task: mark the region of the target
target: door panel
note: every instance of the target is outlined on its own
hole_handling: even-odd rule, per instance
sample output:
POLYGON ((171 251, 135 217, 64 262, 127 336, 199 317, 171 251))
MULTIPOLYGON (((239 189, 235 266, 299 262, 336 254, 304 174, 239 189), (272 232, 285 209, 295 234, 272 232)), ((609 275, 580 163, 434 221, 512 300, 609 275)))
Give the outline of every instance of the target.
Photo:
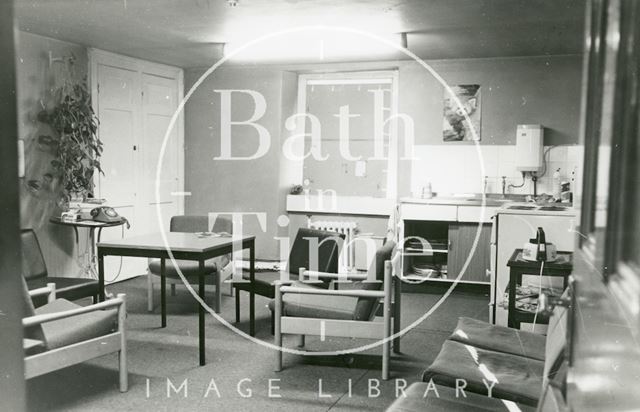
POLYGON ((138 102, 136 98, 139 87, 137 73, 129 70, 100 65, 98 65, 98 83, 99 91, 97 109, 97 113, 100 120, 99 135, 105 147, 100 161, 105 175, 99 175, 99 197, 107 199, 112 206, 133 206, 136 200, 135 183, 132 179, 136 176, 136 166, 133 148, 136 143, 137 113, 138 102))
MULTIPOLYGON (((473 245, 478 229, 478 223, 451 223, 449 226, 449 236, 450 248, 448 256, 448 275, 450 279, 458 276, 462 270, 466 261, 473 250, 473 245)), ((480 229, 480 234, 476 248, 461 280, 486 283, 490 283, 490 277, 486 276, 490 267, 490 249, 491 225, 483 224, 480 229)))
MULTIPOLYGON (((104 145, 101 163, 105 175, 99 177, 99 196, 106 199, 109 205, 114 207, 119 214, 127 218, 131 223, 131 229, 124 231, 112 229, 104 230, 101 239, 106 240, 120 239, 124 236, 133 236, 143 233, 139 220, 140 210, 137 197, 138 177, 137 154, 133 147, 138 147, 137 135, 140 119, 140 89, 139 76, 136 71, 99 64, 97 64, 98 88, 97 111, 100 120, 99 129, 100 137, 104 145)), ((115 280, 121 280, 142 274, 146 269, 145 259, 127 258, 123 259, 110 257, 105 260, 105 281, 108 283, 115 280)))
POLYGON ((172 193, 178 191, 179 176, 178 165, 179 147, 177 123, 171 128, 168 140, 164 141, 172 117, 177 107, 178 86, 175 80, 143 73, 142 78, 143 100, 143 130, 140 155, 142 167, 141 174, 142 180, 141 207, 146 211, 145 216, 152 217, 147 226, 151 232, 157 231, 157 213, 156 204, 162 204, 161 210, 163 222, 177 213, 178 209, 176 198, 172 193), (156 194, 156 182, 160 187, 156 194))

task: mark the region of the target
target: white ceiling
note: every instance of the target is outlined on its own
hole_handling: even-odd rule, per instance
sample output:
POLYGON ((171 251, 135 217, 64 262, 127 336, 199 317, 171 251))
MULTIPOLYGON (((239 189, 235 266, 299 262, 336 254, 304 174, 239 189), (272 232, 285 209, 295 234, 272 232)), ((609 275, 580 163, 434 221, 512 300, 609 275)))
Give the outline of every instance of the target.
POLYGON ((21 30, 145 59, 183 67, 209 66, 222 56, 224 43, 228 54, 236 46, 263 35, 302 26, 318 25, 340 27, 333 30, 306 30, 275 36, 236 56, 237 60, 301 63, 398 59, 402 56, 398 51, 350 30, 372 33, 399 44, 399 33, 408 32, 408 48, 421 58, 432 59, 515 56, 582 53, 584 0, 238 0, 238 7, 231 7, 223 0, 16 0, 16 17, 21 30))

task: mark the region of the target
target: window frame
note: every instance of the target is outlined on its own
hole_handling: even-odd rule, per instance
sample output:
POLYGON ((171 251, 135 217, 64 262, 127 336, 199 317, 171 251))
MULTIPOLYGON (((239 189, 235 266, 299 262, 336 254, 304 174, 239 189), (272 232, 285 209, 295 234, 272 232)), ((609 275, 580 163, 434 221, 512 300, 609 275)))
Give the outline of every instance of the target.
MULTIPOLYGON (((297 113, 307 115, 307 87, 311 81, 320 84, 369 84, 376 83, 375 80, 391 79, 391 107, 390 116, 396 118, 398 111, 398 104, 399 98, 398 87, 399 73, 398 69, 390 69, 386 70, 358 71, 340 71, 332 72, 299 74, 298 80, 297 113)), ((389 135, 389 151, 387 160, 386 187, 386 199, 396 199, 398 195, 399 152, 398 137, 398 121, 393 121, 390 126, 389 135)), ((301 116, 296 124, 296 134, 301 135, 305 133, 305 118, 301 116)), ((304 162, 301 162, 300 167, 304 169, 304 162)), ((305 175, 302 169, 300 176, 305 175)))

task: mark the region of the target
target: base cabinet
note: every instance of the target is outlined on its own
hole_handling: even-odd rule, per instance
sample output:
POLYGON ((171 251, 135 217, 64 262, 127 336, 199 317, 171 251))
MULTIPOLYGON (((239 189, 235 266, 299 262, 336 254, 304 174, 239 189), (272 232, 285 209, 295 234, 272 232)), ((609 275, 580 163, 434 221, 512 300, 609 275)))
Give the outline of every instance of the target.
POLYGON ((429 280, 440 281, 454 281, 461 273, 460 282, 490 284, 491 230, 491 224, 472 222, 430 221, 404 220, 404 261, 404 275, 411 281, 429 280), (431 263, 435 269, 431 275, 420 274, 418 267, 423 266, 425 261, 427 268, 431 263), (423 239, 427 241, 421 246, 417 239, 423 239))

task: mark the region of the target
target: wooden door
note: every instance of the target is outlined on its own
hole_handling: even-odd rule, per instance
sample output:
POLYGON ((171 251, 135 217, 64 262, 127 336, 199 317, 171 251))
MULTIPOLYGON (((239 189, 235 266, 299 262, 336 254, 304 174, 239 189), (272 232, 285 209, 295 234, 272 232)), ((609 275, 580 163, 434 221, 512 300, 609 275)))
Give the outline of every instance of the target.
MULTIPOLYGON (((159 216, 166 231, 171 216, 182 213, 184 198, 179 196, 183 189, 183 116, 178 117, 166 142, 164 138, 171 120, 182 96, 182 73, 180 69, 139 60, 91 49, 90 51, 94 106, 100 120, 99 133, 104 145, 104 151, 101 161, 105 175, 97 178, 98 196, 103 198, 131 223, 131 229, 123 233, 120 229, 105 229, 101 239, 108 240, 159 232, 159 216), (156 172, 159 168, 158 184, 159 192, 156 197, 156 172)), ((147 259, 108 257, 105 261, 105 281, 121 280, 147 273, 147 259)))
MULTIPOLYGON (((131 223, 131 229, 124 233, 121 228, 111 228, 103 230, 101 240, 111 240, 143 233, 142 227, 139 223, 141 217, 138 195, 138 188, 140 184, 137 151, 140 144, 138 140, 140 125, 141 98, 140 77, 136 70, 98 63, 96 67, 97 87, 96 112, 100 121, 99 134, 104 146, 101 162, 104 174, 98 177, 98 197, 106 199, 108 205, 114 207, 120 215, 127 218, 131 223)), ((105 260, 105 279, 107 283, 139 275, 145 272, 147 262, 143 259, 108 257, 105 260)))
POLYGON ((140 146, 141 181, 140 188, 140 214, 139 218, 146 233, 158 232, 158 218, 162 221, 167 231, 171 216, 178 214, 179 210, 178 199, 175 193, 179 191, 179 171, 181 144, 179 140, 179 122, 175 123, 169 131, 169 125, 178 105, 178 84, 175 79, 142 73, 142 130, 140 146))
POLYGON ((136 71, 103 65, 97 65, 98 89, 97 114, 100 120, 99 135, 104 145, 104 149, 101 160, 104 175, 99 175, 98 196, 108 200, 110 206, 117 208, 120 214, 133 216, 136 200, 136 185, 135 178, 136 174, 135 149, 138 144, 137 139, 137 133, 139 118, 139 105, 140 87, 136 71))
MULTIPOLYGON (((478 230, 478 223, 472 223, 452 222, 449 226, 449 246, 448 263, 448 275, 449 279, 453 279, 458 276, 463 269, 466 261, 472 253, 474 241, 478 230)), ((491 225, 487 224, 481 224, 477 246, 461 279, 463 281, 490 283, 490 278, 488 275, 490 268, 490 253, 491 225)))

